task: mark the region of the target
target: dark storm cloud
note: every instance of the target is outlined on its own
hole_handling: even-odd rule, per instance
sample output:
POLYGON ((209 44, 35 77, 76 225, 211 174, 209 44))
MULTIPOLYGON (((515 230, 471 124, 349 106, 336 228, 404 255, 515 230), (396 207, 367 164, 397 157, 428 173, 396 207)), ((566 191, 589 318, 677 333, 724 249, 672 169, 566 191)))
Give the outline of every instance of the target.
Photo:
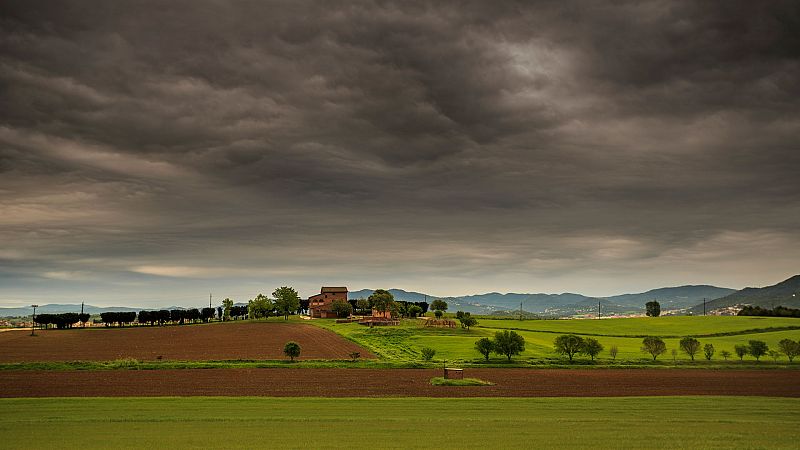
MULTIPOLYGON (((74 283, 117 283, 119 291, 135 291, 159 280, 138 275, 271 283, 286 279, 306 289, 326 279, 366 285, 385 283, 445 293, 488 290, 570 290, 599 293, 681 282, 713 282, 735 285, 769 282, 797 270, 780 250, 800 244, 795 231, 800 223, 800 151, 800 9, 795 2, 170 2, 24 2, 3 2, 0 23, 0 233, 0 273, 59 287, 74 283)), ((6 302, 21 297, 18 291, 6 290, 6 302)))

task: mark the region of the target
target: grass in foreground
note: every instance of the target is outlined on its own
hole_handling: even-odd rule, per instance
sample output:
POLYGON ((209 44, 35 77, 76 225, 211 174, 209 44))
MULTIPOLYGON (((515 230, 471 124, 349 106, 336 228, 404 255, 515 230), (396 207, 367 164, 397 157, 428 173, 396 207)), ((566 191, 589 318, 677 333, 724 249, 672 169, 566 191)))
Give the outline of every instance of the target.
POLYGON ((435 377, 430 380, 430 384, 436 386, 489 386, 494 385, 494 383, 476 378, 450 379, 446 379, 443 377, 435 377))
POLYGON ((0 440, 5 448, 212 448, 343 448, 575 448, 796 448, 796 425, 800 420, 800 399, 742 397, 560 398, 499 399, 363 398, 339 399, 305 398, 191 397, 187 398, 94 398, 0 399, 0 440))

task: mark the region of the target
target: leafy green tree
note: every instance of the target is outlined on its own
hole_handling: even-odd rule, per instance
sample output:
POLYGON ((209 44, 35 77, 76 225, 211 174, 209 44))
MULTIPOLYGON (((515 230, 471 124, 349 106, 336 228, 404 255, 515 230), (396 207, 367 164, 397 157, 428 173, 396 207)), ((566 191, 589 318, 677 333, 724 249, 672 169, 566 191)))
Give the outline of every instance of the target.
POLYGON ((352 307, 349 302, 339 299, 332 301, 331 307, 332 311, 340 318, 348 317, 352 312, 352 307))
POLYGON ((609 353, 614 361, 618 353, 618 347, 615 345, 614 345, 609 348, 609 353))
POLYGON ((393 305, 395 301, 393 296, 390 292, 383 289, 376 289, 369 297, 369 302, 371 307, 382 313, 384 313, 391 310, 391 306, 393 305))
POLYGON ((690 356, 691 360, 694 361, 695 356, 699 351, 701 347, 700 343, 697 339, 690 337, 683 337, 679 343, 679 346, 686 354, 690 356))
POLYGON ((583 344, 581 348, 581 353, 591 356, 592 362, 598 354, 603 350, 603 345, 593 338, 588 337, 583 339, 583 344))
POLYGON ((647 302, 645 305, 646 309, 646 315, 650 317, 657 317, 660 315, 661 311, 660 303, 659 302, 654 300, 654 301, 647 302))
POLYGON ((731 355, 731 353, 730 352, 726 350, 722 350, 720 353, 720 356, 722 356, 724 360, 728 361, 727 360, 731 355))
POLYGON ((299 357, 301 353, 301 347, 298 343, 293 341, 290 341, 285 344, 283 351, 285 355, 290 357, 291 361, 293 362, 295 358, 299 357))
POLYGON ((654 361, 656 360, 658 356, 666 352, 667 350, 666 344, 664 342, 660 337, 648 336, 643 339, 642 344, 642 351, 648 353, 652 356, 654 361))
POLYGON ((791 340, 787 338, 780 341, 778 345, 781 352, 786 355, 790 363, 793 362, 794 357, 800 355, 800 342, 791 340))
POLYGON ((441 319, 443 315, 443 312, 440 310, 436 310, 435 309, 434 314, 437 319, 441 319))
POLYGON ((436 352, 433 348, 425 347, 421 349, 421 353, 425 361, 429 361, 435 356, 436 352))
POLYGON ((749 350, 748 346, 744 345, 734 345, 734 350, 736 354, 740 359, 740 361, 742 361, 745 355, 749 354, 749 350))
POLYGON ((705 344, 703 348, 705 358, 710 361, 715 353, 715 349, 713 345, 713 344, 708 343, 710 344, 705 344))
POLYGON ((494 350, 494 344, 492 340, 484 337, 475 342, 475 348, 479 353, 483 355, 486 361, 488 361, 490 353, 494 350))
MULTIPOLYGON (((439 311, 443 312, 447 310, 448 309, 448 305, 446 301, 439 299, 435 299, 437 300, 433 300, 430 306, 434 311, 439 311)), ((437 316, 440 317, 442 316, 437 316)))
POLYGON ((256 297, 248 302, 248 314, 251 319, 267 318, 272 314, 274 307, 272 300, 262 294, 258 294, 256 297))
POLYGON ((210 307, 205 307, 200 310, 200 312, 201 320, 205 323, 209 322, 209 320, 213 318, 215 313, 215 312, 214 308, 210 307))
POLYGON ((556 353, 568 356, 570 362, 572 362, 574 355, 580 352, 584 344, 584 340, 582 337, 572 334, 558 336, 554 341, 554 348, 556 353))
POLYGON ((514 331, 504 330, 506 331, 499 331, 495 333, 494 342, 494 352, 501 355, 505 355, 508 359, 510 361, 513 355, 517 355, 525 350, 525 341, 523 337, 514 331))
POLYGON ((456 314, 456 319, 460 319, 463 318, 465 313, 462 311, 457 311, 456 314))
POLYGON ((748 349, 749 353, 759 361, 761 356, 765 355, 769 349, 766 343, 762 341, 756 340, 750 340, 748 343, 748 349))
POLYGON ((231 319, 231 308, 233 307, 234 303, 230 298, 225 298, 222 303, 223 305, 223 321, 227 321, 231 319))
POLYGON ((296 290, 290 287, 285 287, 285 286, 276 289, 272 294, 274 301, 274 306, 279 315, 283 315, 286 321, 288 320, 288 316, 298 310, 300 305, 300 301, 299 296, 296 290))
POLYGON ((356 302, 356 307, 358 311, 359 314, 369 314, 370 312, 370 304, 369 300, 363 298, 359 298, 356 302))
POLYGON ((471 326, 474 326, 478 324, 478 322, 476 318, 469 316, 468 316, 461 320, 462 325, 468 330, 469 330, 471 326))
POLYGON ((422 313, 422 308, 416 305, 410 305, 408 309, 408 313, 409 317, 415 318, 421 315, 422 313))

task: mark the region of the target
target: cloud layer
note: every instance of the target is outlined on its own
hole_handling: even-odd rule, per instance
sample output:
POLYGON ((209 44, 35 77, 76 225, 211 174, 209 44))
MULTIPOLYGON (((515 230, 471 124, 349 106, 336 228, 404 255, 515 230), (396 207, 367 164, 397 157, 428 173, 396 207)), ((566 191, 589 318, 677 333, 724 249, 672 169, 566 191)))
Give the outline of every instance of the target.
POLYGON ((58 2, 3 2, 0 11, 0 304, 86 298, 103 304, 135 300, 142 304, 190 303, 211 292, 244 298, 289 283, 307 295, 323 283, 361 287, 402 287, 444 295, 492 291, 572 291, 600 295, 674 284, 712 283, 735 287, 770 284, 797 272, 800 241, 800 9, 795 2, 523 2, 58 2))

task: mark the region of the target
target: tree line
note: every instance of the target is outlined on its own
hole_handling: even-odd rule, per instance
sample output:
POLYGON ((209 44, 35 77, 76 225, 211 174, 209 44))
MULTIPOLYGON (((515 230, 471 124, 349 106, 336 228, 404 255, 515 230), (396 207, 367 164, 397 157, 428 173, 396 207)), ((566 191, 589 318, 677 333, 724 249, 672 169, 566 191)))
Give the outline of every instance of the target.
POLYGON ((72 328, 72 326, 79 322, 83 324, 89 321, 90 315, 87 313, 62 313, 58 314, 39 314, 33 319, 35 323, 46 328, 53 324, 57 329, 63 329, 72 328))
POLYGON ((759 306, 746 306, 736 314, 739 316, 754 316, 777 317, 791 317, 800 318, 800 309, 797 309, 780 306, 770 309, 763 308, 759 306))

